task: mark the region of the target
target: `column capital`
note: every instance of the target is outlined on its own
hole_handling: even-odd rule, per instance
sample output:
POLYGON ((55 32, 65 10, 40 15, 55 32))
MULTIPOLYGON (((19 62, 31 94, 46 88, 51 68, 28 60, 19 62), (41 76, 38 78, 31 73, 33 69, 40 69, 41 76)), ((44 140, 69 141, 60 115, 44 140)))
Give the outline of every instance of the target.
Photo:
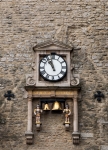
POLYGON ((32 91, 28 91, 28 96, 27 97, 30 102, 32 99, 32 91))
POLYGON ((77 100, 78 98, 78 96, 76 94, 74 97, 73 95, 73 100, 77 100))

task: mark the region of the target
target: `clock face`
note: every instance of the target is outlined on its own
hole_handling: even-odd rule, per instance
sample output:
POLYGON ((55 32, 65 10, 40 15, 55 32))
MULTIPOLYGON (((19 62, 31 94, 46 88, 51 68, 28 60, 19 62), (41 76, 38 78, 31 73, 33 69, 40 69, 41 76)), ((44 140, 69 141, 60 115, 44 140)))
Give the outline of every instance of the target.
POLYGON ((43 58, 41 60, 39 64, 39 70, 40 74, 45 80, 52 81, 58 81, 62 79, 66 74, 67 70, 67 65, 65 60, 61 56, 54 53, 53 54, 46 56, 43 58))

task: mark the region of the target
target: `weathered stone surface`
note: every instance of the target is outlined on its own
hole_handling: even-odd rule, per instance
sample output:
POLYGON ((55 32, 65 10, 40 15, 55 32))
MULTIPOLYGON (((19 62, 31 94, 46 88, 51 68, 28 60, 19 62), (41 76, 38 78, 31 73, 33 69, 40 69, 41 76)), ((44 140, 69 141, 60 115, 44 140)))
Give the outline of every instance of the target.
POLYGON ((108 149, 108 145, 101 145, 101 150, 107 150, 108 149))
MULTIPOLYGON (((0 0, 0 72, 0 123, 0 150, 8 150, 12 149, 17 150, 24 150, 28 149, 35 150, 67 150, 65 149, 74 150, 108 150, 108 123, 108 104, 107 100, 108 94, 108 47, 107 43, 108 31, 108 4, 107 0, 34 0, 0 0), (80 76, 81 84, 81 89, 79 101, 79 129, 83 136, 87 138, 81 138, 79 147, 72 144, 73 121, 72 123, 73 115, 73 103, 69 103, 72 110, 70 130, 66 132, 62 124, 64 121, 64 117, 62 114, 42 113, 42 131, 37 132, 34 124, 35 120, 33 115, 33 119, 34 145, 26 145, 24 133, 25 133, 27 126, 27 98, 23 99, 24 93, 24 86, 26 85, 25 74, 32 74, 32 68, 31 66, 34 54, 32 48, 38 43, 43 42, 50 39, 58 40, 67 44, 74 48, 73 52, 71 55, 71 63, 75 65, 74 73, 80 76), (94 100, 94 95, 97 90, 101 90, 105 97, 99 104, 95 98, 94 100), (7 90, 12 90, 15 95, 15 99, 8 101, 3 97, 7 90)), ((37 100, 34 100, 33 104, 33 108, 35 107, 37 100)))
POLYGON ((98 150, 100 148, 97 146, 91 146, 85 149, 86 150, 98 150))

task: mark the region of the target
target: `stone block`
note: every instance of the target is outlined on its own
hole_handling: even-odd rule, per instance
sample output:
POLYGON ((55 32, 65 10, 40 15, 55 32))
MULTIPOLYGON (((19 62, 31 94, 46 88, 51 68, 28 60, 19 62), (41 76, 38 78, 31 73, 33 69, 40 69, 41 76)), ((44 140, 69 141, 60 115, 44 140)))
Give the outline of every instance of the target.
POLYGON ((81 138, 92 138, 93 137, 93 133, 81 133, 81 138))
POLYGON ((5 62, 6 61, 6 57, 2 57, 4 58, 1 58, 1 62, 5 62))

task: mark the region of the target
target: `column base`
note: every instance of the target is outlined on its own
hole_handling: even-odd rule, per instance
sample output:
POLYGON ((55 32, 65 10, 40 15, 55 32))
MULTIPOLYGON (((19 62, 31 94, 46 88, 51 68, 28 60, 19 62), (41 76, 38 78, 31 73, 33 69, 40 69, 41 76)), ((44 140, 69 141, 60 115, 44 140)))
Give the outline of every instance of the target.
POLYGON ((26 140, 26 144, 33 144, 33 136, 34 136, 33 132, 27 131, 25 132, 26 140))
POLYGON ((80 133, 78 132, 73 132, 72 134, 73 140, 73 144, 79 144, 80 137, 80 133))

